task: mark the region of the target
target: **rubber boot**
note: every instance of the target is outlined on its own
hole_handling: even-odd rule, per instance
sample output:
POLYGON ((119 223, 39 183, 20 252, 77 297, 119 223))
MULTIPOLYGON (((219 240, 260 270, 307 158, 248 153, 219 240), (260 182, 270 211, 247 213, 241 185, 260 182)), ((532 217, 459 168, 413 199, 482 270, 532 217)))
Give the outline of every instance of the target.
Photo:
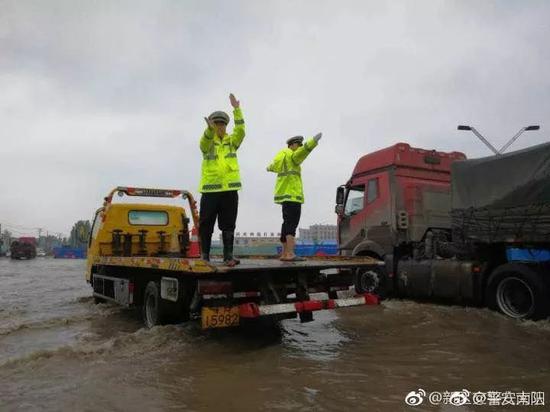
POLYGON ((223 247, 223 251, 224 263, 228 266, 232 267, 240 263, 240 260, 233 258, 234 232, 230 231, 223 231, 222 233, 223 247))
POLYGON ((211 242, 212 234, 202 234, 201 237, 201 259, 206 261, 210 261, 210 254, 211 242))

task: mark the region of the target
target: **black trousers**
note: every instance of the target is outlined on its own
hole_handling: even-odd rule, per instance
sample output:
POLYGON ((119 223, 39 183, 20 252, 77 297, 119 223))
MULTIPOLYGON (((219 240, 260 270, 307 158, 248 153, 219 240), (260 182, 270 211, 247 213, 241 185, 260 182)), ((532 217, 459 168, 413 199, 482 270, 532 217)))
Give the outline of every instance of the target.
POLYGON ((300 220, 301 212, 301 203, 295 202, 282 202, 282 209, 283 223, 281 229, 281 235, 280 239, 282 243, 286 243, 286 236, 289 235, 296 236, 296 230, 298 226, 300 220))
POLYGON ((234 232, 238 210, 238 191, 226 191, 224 192, 219 192, 205 193, 201 195, 199 218, 200 235, 203 240, 211 239, 216 219, 218 220, 218 226, 221 231, 227 231, 234 232))

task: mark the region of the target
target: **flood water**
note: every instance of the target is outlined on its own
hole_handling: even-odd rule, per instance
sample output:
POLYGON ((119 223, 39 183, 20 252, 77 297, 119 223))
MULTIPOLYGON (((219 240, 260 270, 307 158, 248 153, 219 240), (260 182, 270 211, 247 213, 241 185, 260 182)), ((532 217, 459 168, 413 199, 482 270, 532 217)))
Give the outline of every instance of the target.
POLYGON ((123 411, 218 410, 239 411, 272 410, 276 411, 301 410, 329 411, 352 410, 377 411, 437 411, 550 410, 550 346, 550 322, 518 322, 484 309, 432 305, 401 301, 387 301, 377 307, 358 307, 315 313, 315 322, 302 324, 295 320, 284 321, 279 331, 272 328, 201 331, 197 323, 143 329, 138 313, 108 304, 95 305, 83 276, 85 262, 39 258, 29 261, 12 261, 2 257, 0 261, 0 411, 123 411), (407 406, 404 401, 408 392, 421 389, 430 392, 459 391, 544 392, 546 406, 432 405, 426 400, 418 407, 407 406))

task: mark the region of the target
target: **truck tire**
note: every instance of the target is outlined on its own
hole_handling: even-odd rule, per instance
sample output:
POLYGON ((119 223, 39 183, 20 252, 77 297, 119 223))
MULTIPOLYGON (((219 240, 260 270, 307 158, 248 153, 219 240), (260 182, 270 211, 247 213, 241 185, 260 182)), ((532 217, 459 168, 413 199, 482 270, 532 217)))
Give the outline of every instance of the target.
POLYGON ((144 294, 142 312, 144 323, 147 328, 151 328, 155 326, 165 324, 165 316, 161 302, 159 286, 156 282, 150 281, 147 285, 144 294))
POLYGON ((526 319, 537 320, 547 318, 550 314, 550 301, 548 298, 548 288, 541 276, 535 269, 527 265, 519 263, 509 263, 498 267, 490 276, 487 284, 486 295, 487 306, 493 310, 497 310, 510 317, 517 319, 526 319))
POLYGON ((384 298, 386 293, 386 279, 387 277, 384 268, 380 267, 371 267, 373 268, 361 269, 356 269, 354 276, 354 284, 357 294, 372 293, 384 298))

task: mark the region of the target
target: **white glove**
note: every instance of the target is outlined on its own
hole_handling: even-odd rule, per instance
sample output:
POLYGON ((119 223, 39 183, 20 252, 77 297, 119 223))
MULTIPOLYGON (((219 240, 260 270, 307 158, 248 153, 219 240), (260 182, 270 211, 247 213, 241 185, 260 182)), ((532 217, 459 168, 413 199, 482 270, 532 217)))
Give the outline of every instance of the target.
POLYGON ((322 136, 322 133, 319 133, 313 137, 313 141, 314 139, 316 143, 318 143, 322 136))

